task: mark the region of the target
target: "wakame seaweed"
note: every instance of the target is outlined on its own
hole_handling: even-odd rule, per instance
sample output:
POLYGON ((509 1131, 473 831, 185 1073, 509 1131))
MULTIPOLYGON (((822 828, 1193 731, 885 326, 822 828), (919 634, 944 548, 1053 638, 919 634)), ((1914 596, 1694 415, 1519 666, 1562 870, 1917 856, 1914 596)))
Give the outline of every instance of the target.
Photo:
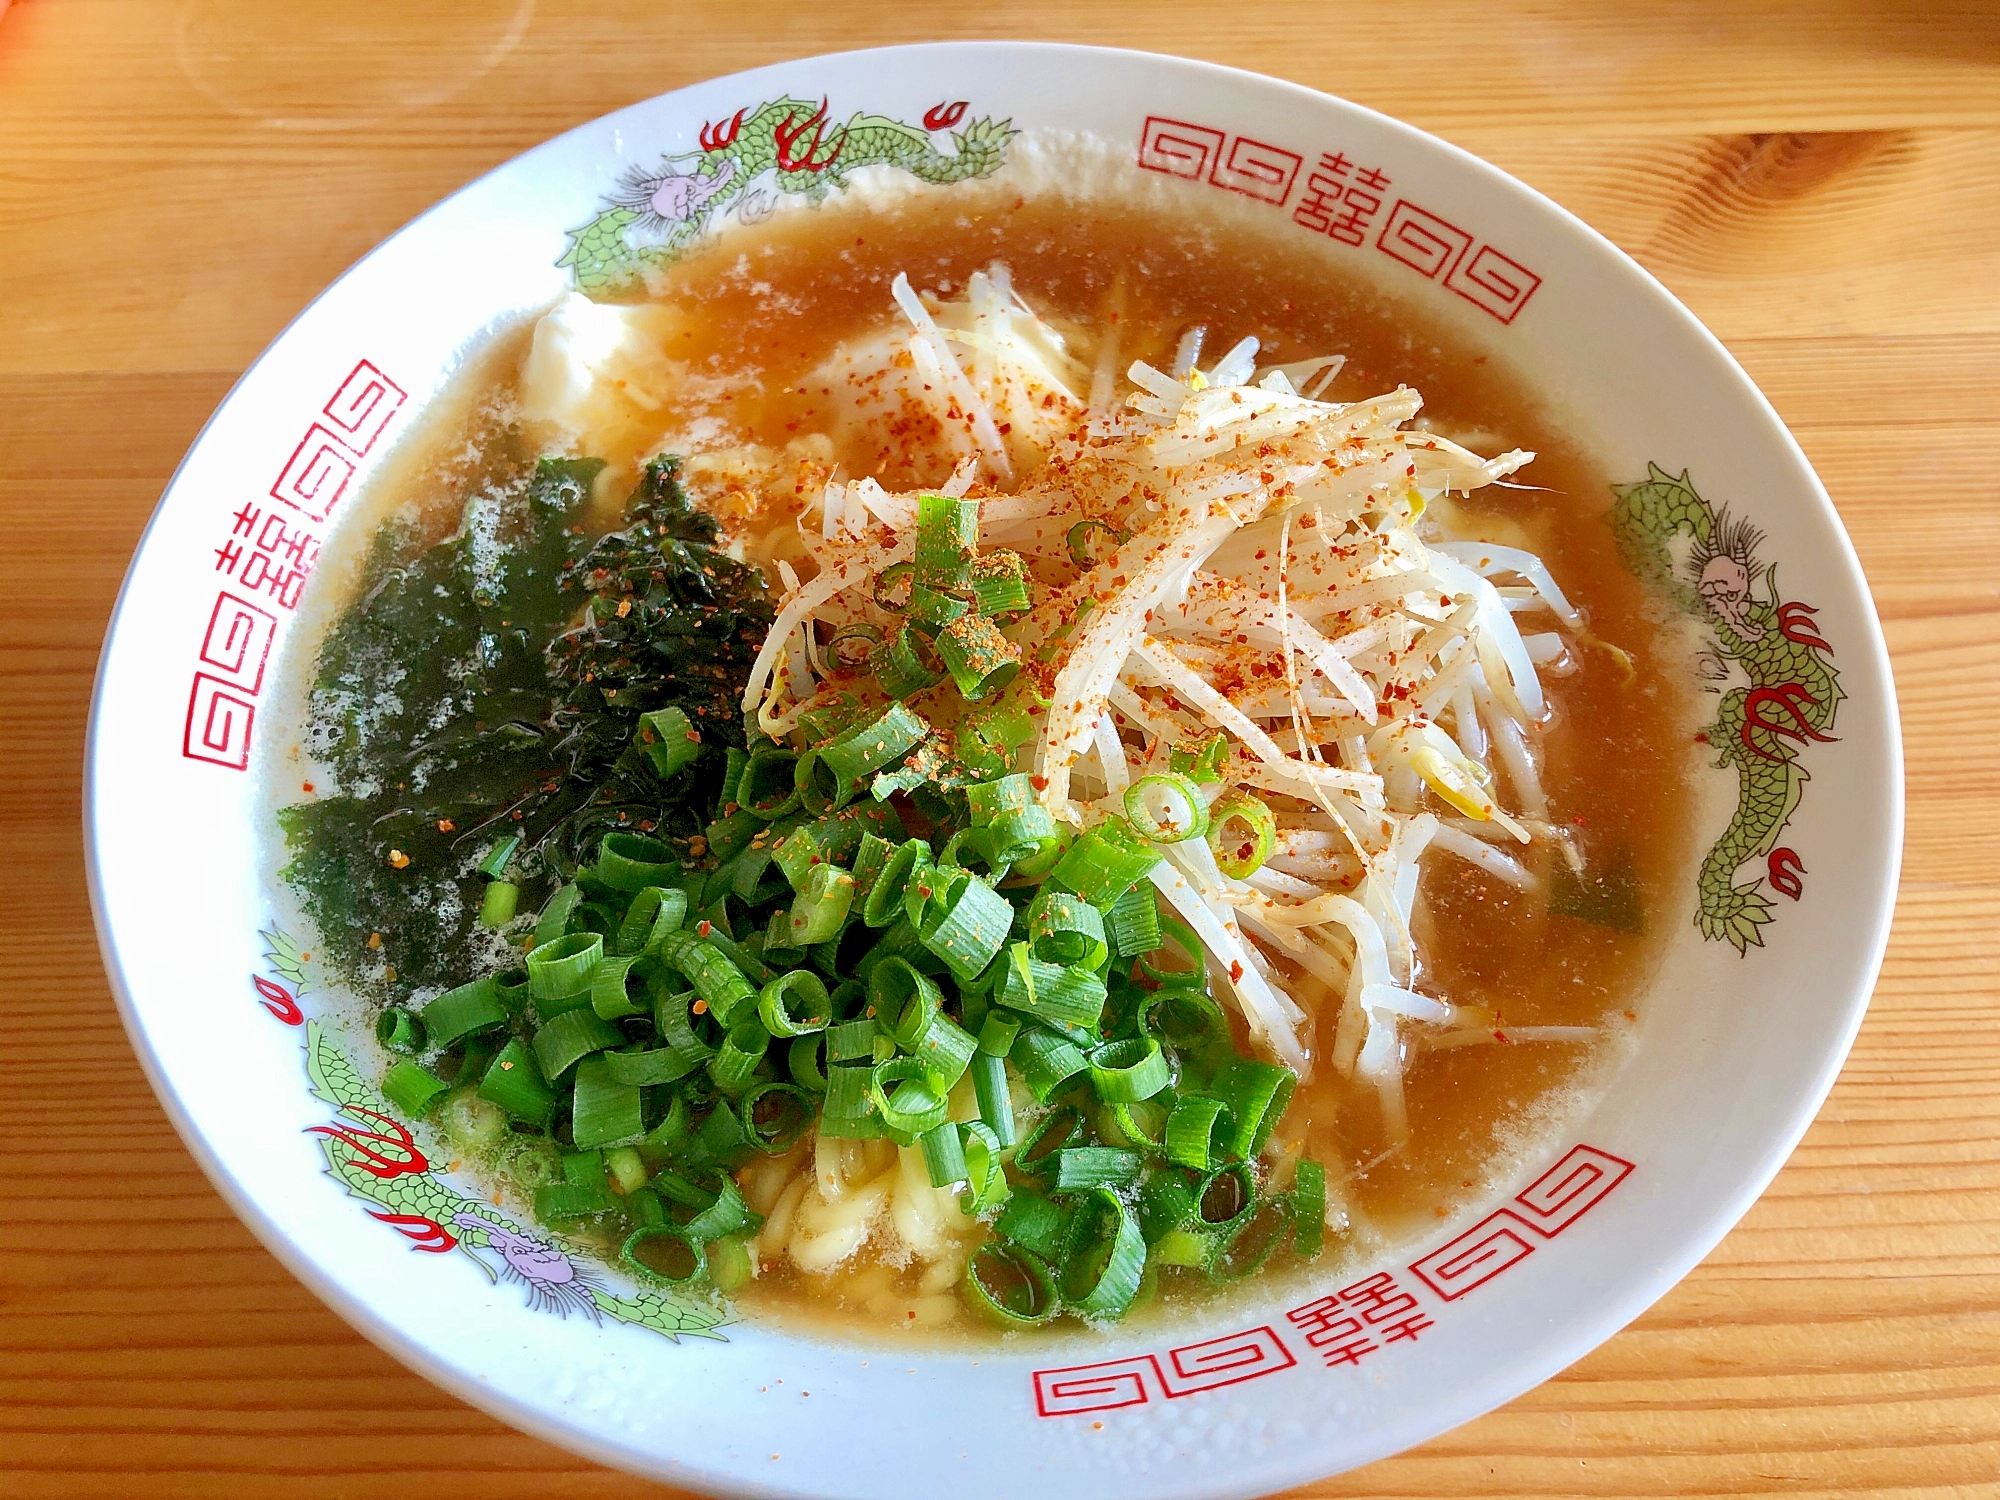
POLYGON ((330 958, 356 983, 379 993, 453 984, 492 952, 474 925, 484 882, 474 867, 501 840, 521 836, 508 876, 521 885, 525 912, 592 856, 605 831, 644 831, 683 851, 714 805, 728 746, 744 745, 739 693, 773 615, 758 574, 718 549, 716 523, 687 500, 672 457, 653 460, 626 503, 620 529, 592 538, 583 525, 600 460, 544 458, 510 484, 489 485, 469 499, 456 532, 428 546, 405 523, 378 532, 358 595, 322 643, 307 713, 307 745, 335 776, 334 792, 280 813, 292 860, 285 872, 320 930, 330 958), (663 780, 634 745, 640 715, 673 705, 687 714, 702 742, 693 763, 663 780))

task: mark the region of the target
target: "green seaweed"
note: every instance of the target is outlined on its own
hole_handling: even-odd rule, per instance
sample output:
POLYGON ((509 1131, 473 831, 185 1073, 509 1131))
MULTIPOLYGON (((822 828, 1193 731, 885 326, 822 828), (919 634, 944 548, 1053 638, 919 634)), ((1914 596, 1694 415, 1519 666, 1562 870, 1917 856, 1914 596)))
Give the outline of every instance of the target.
POLYGON ((639 828, 684 847, 712 809, 727 745, 744 743, 737 693, 772 616, 758 575, 718 549, 715 522, 688 501, 671 458, 653 461, 625 505, 620 529, 592 538, 583 525, 599 460, 543 458, 504 483, 485 483, 466 500, 458 529, 428 546, 408 524, 385 526, 374 541, 357 597, 322 642, 308 708, 308 745, 335 774, 332 793, 281 811, 290 857, 285 873, 318 927, 329 958, 354 985, 382 999, 409 988, 447 985, 492 965, 490 945, 474 927, 483 881, 473 867, 503 837, 522 835, 509 875, 523 886, 523 912, 573 873, 608 829, 639 828), (640 714, 678 705, 702 734, 702 754, 668 779, 630 750, 640 714))

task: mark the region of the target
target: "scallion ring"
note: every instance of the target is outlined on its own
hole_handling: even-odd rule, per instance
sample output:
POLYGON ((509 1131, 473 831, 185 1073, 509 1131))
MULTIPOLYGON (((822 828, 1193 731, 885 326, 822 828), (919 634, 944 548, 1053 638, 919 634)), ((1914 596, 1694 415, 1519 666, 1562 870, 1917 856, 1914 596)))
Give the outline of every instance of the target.
POLYGON ((832 1020, 831 999, 824 981, 809 969, 794 969, 778 976, 763 987, 758 1000, 758 1016, 772 1037, 792 1038, 823 1030, 832 1020))
POLYGON ((907 561, 893 564, 876 575, 873 586, 874 601, 879 608, 891 613, 902 613, 908 606, 915 572, 914 563, 907 561))
POLYGON ((980 1246, 968 1259, 961 1287, 966 1302, 978 1314, 1006 1329, 1032 1328, 1047 1323, 1061 1311, 1061 1300, 1053 1277, 1047 1266, 1036 1256, 1003 1241, 994 1240, 980 1246))
POLYGON ((1276 822, 1271 810, 1260 798, 1241 790, 1232 790, 1220 796, 1209 810, 1207 837, 1218 866, 1224 874, 1235 879, 1246 879, 1262 867, 1276 845, 1276 822))
POLYGON ((1146 1248, 1136 1217, 1118 1195, 1108 1188, 1093 1188, 1082 1194, 1071 1224, 1059 1285, 1064 1302, 1085 1316, 1111 1318, 1121 1316, 1136 1295, 1145 1266, 1146 1248))
POLYGON ((858 621, 846 624, 835 631, 827 645, 827 654, 837 668, 849 671, 865 671, 875 648, 883 642, 883 634, 880 628, 869 622, 858 621))
POLYGON ((1126 1104, 1148 1099, 1172 1083, 1172 1068, 1157 1039, 1142 1037, 1109 1042, 1088 1053, 1091 1078, 1099 1098, 1113 1104, 1126 1104))
POLYGON ((1093 554, 1092 544, 1094 533, 1102 532, 1111 544, 1105 556, 1129 540, 1129 534, 1101 519, 1090 518, 1075 523, 1068 531, 1066 539, 1068 552, 1072 561, 1079 569, 1087 572, 1106 559, 1093 554))
POLYGON ((911 1057, 897 1057, 874 1065, 869 1074, 869 1095, 884 1126, 893 1137, 910 1143, 945 1120, 949 1109, 948 1100, 932 1086, 929 1072, 921 1062, 911 1057))
POLYGON ((1127 818, 1140 835, 1155 844, 1174 844, 1204 834, 1210 827, 1210 808, 1200 788, 1190 777, 1170 771, 1141 777, 1126 789, 1122 803, 1127 818))

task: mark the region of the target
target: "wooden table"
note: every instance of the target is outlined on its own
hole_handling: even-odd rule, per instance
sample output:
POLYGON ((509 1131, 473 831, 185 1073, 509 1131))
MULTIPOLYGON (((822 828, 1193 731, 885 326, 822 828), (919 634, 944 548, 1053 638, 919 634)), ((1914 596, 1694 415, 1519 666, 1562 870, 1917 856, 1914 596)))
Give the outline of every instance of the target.
POLYGON ((1629 249, 1718 333, 1765 388, 1818 467, 1861 551, 1896 661, 1908 747, 1909 833, 1898 921, 1876 1000, 1841 1081, 1791 1164, 1709 1261, 1633 1326, 1540 1390, 1413 1452, 1309 1489, 1323 1496, 2000 1495, 2000 770, 1991 700, 2000 678, 2000 378, 2000 15, 1981 7, 1709 3, 1555 7, 1514 2, 1307 4, 697 5, 678 0, 440 0, 369 7, 350 0, 0 0, 0 638, 5 650, 0 725, 0 1244, 0 1495, 604 1497, 658 1491, 514 1432, 432 1388, 355 1335, 260 1248, 198 1173, 139 1074, 101 977, 79 856, 79 761, 98 642, 127 559, 173 466, 233 379, 314 293, 395 226, 482 171, 580 120, 702 78, 796 55, 943 36, 1031 36, 1150 47, 1278 73, 1382 109, 1457 142, 1541 188, 1629 249))

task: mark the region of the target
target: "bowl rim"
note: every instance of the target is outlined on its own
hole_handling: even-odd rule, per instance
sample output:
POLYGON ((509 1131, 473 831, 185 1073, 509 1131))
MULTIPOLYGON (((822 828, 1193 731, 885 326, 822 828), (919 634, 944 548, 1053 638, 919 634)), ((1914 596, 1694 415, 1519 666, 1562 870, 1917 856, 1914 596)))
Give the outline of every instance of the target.
MULTIPOLYGON (((1852 539, 1810 461, 1772 404, 1718 337, 1654 275, 1599 231, 1543 192, 1440 136, 1326 90, 1234 66, 1145 49, 1031 40, 967 39, 900 44, 782 58, 626 103, 533 144, 456 187, 371 246, 303 304, 230 385, 174 467, 134 548, 107 623, 93 682, 85 746, 81 828, 92 916, 105 969, 130 1044, 165 1113, 205 1176, 267 1251, 341 1319, 408 1368, 468 1404, 551 1444, 618 1470, 715 1493, 781 1496, 835 1493, 830 1489, 756 1483, 729 1471, 678 1461, 671 1472, 588 1428, 461 1373, 420 1341, 339 1285, 227 1167, 190 1116, 140 1017, 106 911, 98 816, 107 747, 102 740, 106 666, 122 628, 138 565, 163 522, 166 499, 222 414, 300 322, 350 276, 470 191, 515 167, 523 157, 694 88, 746 81, 781 68, 967 54, 1086 62, 1093 58, 1135 58, 1202 88, 1223 80, 1314 103, 1333 102, 1465 172, 1531 197, 1643 293, 1664 301, 1707 352, 1740 378, 1742 398, 1798 472, 1816 505, 1841 574, 1828 583, 1852 592, 1864 630, 1841 648, 1878 675, 1887 761, 1880 769, 1891 794, 1883 855, 1864 947, 1837 1035, 1780 1131, 1773 1132, 1695 1222, 1683 1219, 1671 1234, 1672 1254, 1622 1278, 1593 1312, 1579 1316, 1565 1348, 1485 1370, 1458 1383, 1414 1437, 1403 1431, 1357 1442, 1339 1473, 1406 1451, 1523 1395, 1610 1339, 1676 1285, 1719 1244, 1769 1186, 1815 1120, 1850 1052, 1879 977, 1895 910, 1904 839, 1905 787, 1900 715, 1884 630, 1852 539)), ((1163 1486, 1134 1484, 1135 1492, 1195 1496, 1263 1493, 1328 1475, 1308 1439, 1255 1473, 1255 1489, 1195 1476, 1163 1486)))

